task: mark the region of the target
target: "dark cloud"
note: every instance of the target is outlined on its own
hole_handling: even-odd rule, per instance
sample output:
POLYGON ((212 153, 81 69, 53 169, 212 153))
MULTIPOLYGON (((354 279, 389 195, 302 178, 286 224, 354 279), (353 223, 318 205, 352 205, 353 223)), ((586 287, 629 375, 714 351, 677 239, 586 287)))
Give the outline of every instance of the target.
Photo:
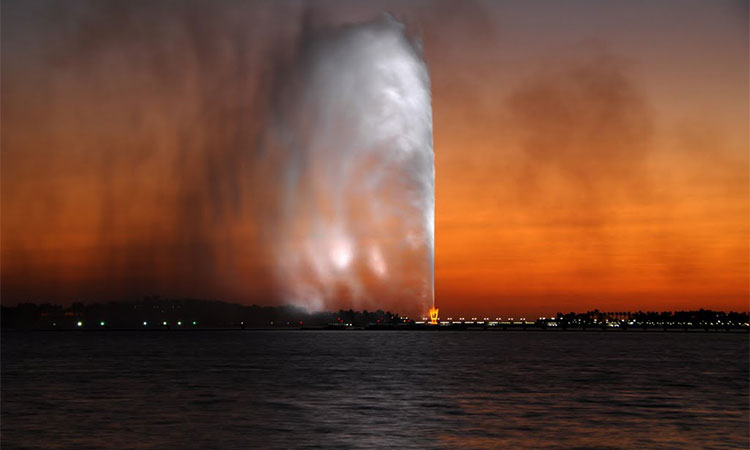
MULTIPOLYGON (((240 288, 242 269, 233 267, 231 247, 253 260, 262 260, 263 247, 257 235, 237 233, 259 210, 269 207, 261 187, 255 183, 253 163, 273 99, 279 66, 292 50, 301 18, 296 4, 274 2, 226 3, 218 8, 206 2, 91 2, 47 5, 44 42, 37 63, 58 76, 47 80, 48 99, 56 108, 33 111, 53 123, 73 114, 81 118, 66 130, 78 148, 60 150, 58 171, 85 166, 76 179, 97 192, 98 204, 77 205, 83 215, 93 208, 98 218, 97 267, 89 269, 101 273, 98 288, 82 290, 92 292, 132 294, 161 290, 175 294, 234 296, 247 293, 240 288), (123 236, 140 227, 131 238, 124 240, 123 236), (93 166, 82 159, 99 161, 93 166)), ((262 264, 253 263, 252 283, 267 284, 262 264)), ((18 108, 13 104, 4 111, 17 115, 18 108)), ((48 208, 45 213, 51 217, 61 208, 48 208)), ((274 293, 266 286, 264 295, 274 293)), ((40 131, 52 135, 49 128, 40 131)))

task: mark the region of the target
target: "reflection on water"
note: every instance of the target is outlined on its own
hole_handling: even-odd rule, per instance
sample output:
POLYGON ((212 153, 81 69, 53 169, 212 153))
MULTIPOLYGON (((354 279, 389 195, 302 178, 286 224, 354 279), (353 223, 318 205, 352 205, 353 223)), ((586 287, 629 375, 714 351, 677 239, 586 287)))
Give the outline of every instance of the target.
POLYGON ((2 337, 2 447, 230 448, 351 447, 458 448, 748 448, 748 338, 746 334, 499 332, 336 332, 272 331, 112 332, 3 332, 2 337))

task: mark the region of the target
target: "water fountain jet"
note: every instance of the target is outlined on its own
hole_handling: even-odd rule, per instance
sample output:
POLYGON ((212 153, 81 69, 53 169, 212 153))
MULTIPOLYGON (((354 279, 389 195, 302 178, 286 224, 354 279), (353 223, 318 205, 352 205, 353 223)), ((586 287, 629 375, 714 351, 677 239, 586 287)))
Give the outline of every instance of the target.
POLYGON ((272 250, 276 275, 286 301, 314 310, 347 306, 357 308, 389 307, 411 312, 424 311, 434 302, 434 160, 432 144, 432 117, 429 74, 418 42, 409 36, 404 25, 388 14, 371 22, 318 31, 305 38, 279 104, 278 117, 268 137, 279 186, 280 218, 273 228, 272 250))

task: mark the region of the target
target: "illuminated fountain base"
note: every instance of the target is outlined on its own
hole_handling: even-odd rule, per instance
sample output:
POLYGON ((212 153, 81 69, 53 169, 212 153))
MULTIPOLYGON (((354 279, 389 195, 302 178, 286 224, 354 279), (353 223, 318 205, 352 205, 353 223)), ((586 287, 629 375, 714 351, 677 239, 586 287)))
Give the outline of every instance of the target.
POLYGON ((438 323, 438 315, 439 309, 433 306, 429 311, 430 319, 430 324, 435 325, 439 324, 438 323))

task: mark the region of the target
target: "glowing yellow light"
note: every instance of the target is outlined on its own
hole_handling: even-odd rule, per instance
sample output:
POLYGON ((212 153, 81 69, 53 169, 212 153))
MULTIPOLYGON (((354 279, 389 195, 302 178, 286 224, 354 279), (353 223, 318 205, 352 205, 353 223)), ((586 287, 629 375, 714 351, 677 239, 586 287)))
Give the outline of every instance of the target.
POLYGON ((430 323, 434 325, 438 323, 438 315, 439 309, 434 307, 433 307, 429 309, 430 319, 430 323))

